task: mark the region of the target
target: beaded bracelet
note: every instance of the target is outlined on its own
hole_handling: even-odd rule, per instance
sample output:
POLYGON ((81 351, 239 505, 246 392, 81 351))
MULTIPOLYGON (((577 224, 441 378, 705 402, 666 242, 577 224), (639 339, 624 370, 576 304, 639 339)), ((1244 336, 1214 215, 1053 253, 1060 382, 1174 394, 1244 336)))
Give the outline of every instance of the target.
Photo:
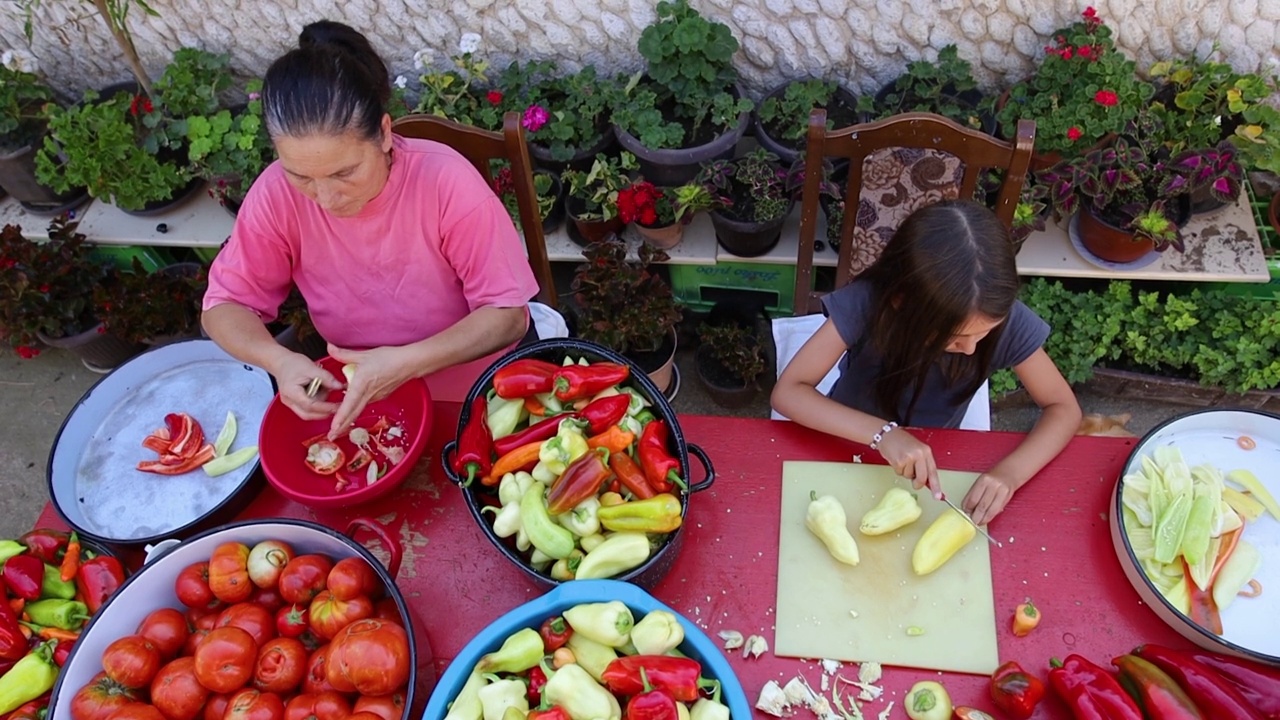
POLYGON ((898 427, 898 423, 891 421, 883 426, 880 431, 874 434, 869 445, 870 449, 877 450, 879 444, 889 432, 898 427))

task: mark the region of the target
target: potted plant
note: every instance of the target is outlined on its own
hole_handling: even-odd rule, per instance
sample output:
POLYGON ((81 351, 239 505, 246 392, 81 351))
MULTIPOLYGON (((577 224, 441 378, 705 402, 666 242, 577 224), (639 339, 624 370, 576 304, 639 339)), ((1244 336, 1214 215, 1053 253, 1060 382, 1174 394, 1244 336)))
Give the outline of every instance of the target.
POLYGON ((1082 19, 1054 33, 1054 44, 1045 47, 1046 55, 1033 76, 1013 86, 998 104, 997 117, 998 127, 1006 138, 1014 136, 1018 119, 1029 118, 1037 122, 1036 155, 1032 157, 1033 170, 1045 169, 1061 160, 1083 155, 1094 146, 1104 144, 1127 125, 1147 103, 1152 93, 1151 86, 1135 76, 1135 64, 1115 48, 1111 31, 1090 7, 1083 12, 1082 19))
POLYGON ((24 357, 36 356, 40 343, 69 350, 78 355, 90 370, 103 371, 113 368, 136 354, 142 347, 109 333, 95 315, 92 303, 92 289, 101 282, 107 272, 104 266, 93 261, 85 237, 75 231, 75 224, 60 216, 50 223, 47 242, 33 242, 24 237, 18 226, 6 226, 0 237, 0 326, 5 327, 9 344, 24 357))
POLYGON ((253 182, 275 158, 275 151, 263 121, 260 94, 261 80, 253 80, 247 88, 248 103, 236 110, 220 109, 212 115, 194 115, 186 118, 186 138, 188 142, 188 156, 197 173, 210 184, 209 193, 225 208, 234 215, 238 210, 253 182))
POLYGON ((572 283, 576 303, 574 318, 576 333, 581 338, 609 347, 632 360, 651 377, 656 385, 665 391, 673 385, 676 326, 683 315, 670 286, 651 270, 652 263, 668 260, 666 253, 644 244, 639 245, 637 260, 629 260, 626 244, 615 238, 588 245, 583 251, 587 261, 578 267, 572 283))
POLYGON ((729 200, 724 206, 710 212, 719 244, 738 257, 755 257, 766 253, 776 245, 780 237, 782 226, 791 210, 793 199, 788 191, 787 172, 779 168, 777 156, 761 147, 743 156, 730 161, 715 161, 705 164, 698 178, 699 182, 708 186, 729 200))
POLYGON ((936 61, 918 60, 908 64, 905 72, 895 80, 885 85, 873 96, 863 95, 858 101, 858 110, 866 114, 868 121, 881 119, 907 112, 928 112, 947 117, 963 126, 986 132, 994 131, 994 119, 984 106, 982 95, 972 74, 970 62, 959 58, 957 48, 953 43, 939 51, 936 61))
POLYGON ((202 301, 207 284, 207 275, 200 263, 181 263, 168 266, 150 274, 135 256, 130 271, 109 270, 105 279, 92 289, 94 313, 108 332, 129 342, 156 345, 199 336, 199 322, 202 301))
POLYGON ((275 329, 274 336, 277 342, 290 350, 301 353, 314 360, 318 360, 328 355, 327 342, 317 331, 311 319, 306 301, 295 285, 280 307, 275 321, 284 329, 275 329))
POLYGON ((36 74, 23 70, 12 51, 4 53, 4 62, 0 64, 0 187, 22 203, 28 210, 40 213, 58 214, 86 199, 87 195, 83 188, 74 188, 59 194, 36 179, 35 158, 37 149, 42 143, 46 127, 44 106, 54 100, 52 93, 36 74))
POLYGON ((1045 185, 1054 210, 1065 217, 1079 210, 1077 225, 1080 239, 1085 248, 1101 259, 1117 263, 1134 262, 1152 250, 1183 249, 1180 228, 1189 217, 1188 195, 1191 184, 1185 170, 1167 161, 1155 159, 1139 138, 1120 137, 1112 147, 1094 150, 1082 157, 1063 162, 1037 175, 1037 182, 1045 185))
POLYGON ((657 19, 642 31, 638 47, 647 64, 646 72, 635 75, 615 100, 612 118, 620 145, 637 156, 644 176, 659 186, 675 186, 691 181, 704 161, 731 157, 747 126, 752 105, 736 86, 738 75, 731 62, 740 45, 726 24, 706 19, 685 0, 660 0, 656 6, 657 19))
POLYGON ((750 403, 760 389, 759 380, 766 368, 767 362, 758 334, 754 329, 735 323, 714 324, 703 321, 698 330, 700 344, 695 355, 695 364, 699 378, 708 394, 718 405, 729 409, 742 407, 750 403))
POLYGON ((512 66, 521 70, 519 75, 507 75, 505 87, 512 87, 526 76, 534 73, 529 68, 545 67, 547 76, 527 82, 521 123, 526 130, 531 154, 540 167, 559 173, 568 168, 586 170, 597 154, 609 152, 617 140, 609 120, 611 111, 611 81, 599 77, 594 66, 588 65, 571 75, 556 78, 554 63, 543 61, 522 66, 517 63, 512 66))
POLYGON ((631 184, 630 172, 637 168, 636 158, 631 153, 622 152, 619 157, 613 158, 597 154, 590 171, 566 170, 562 175, 562 180, 567 186, 566 211, 584 242, 589 243, 601 240, 610 234, 619 232, 624 224, 618 214, 617 200, 619 191, 631 184))
POLYGON ((414 57, 414 66, 424 70, 420 78, 420 96, 414 112, 434 114, 459 123, 496 131, 501 130, 504 113, 509 109, 515 109, 499 88, 489 88, 488 70, 490 64, 478 55, 481 39, 477 33, 465 33, 460 37, 458 53, 450 58, 455 69, 435 71, 430 67, 435 53, 429 49, 420 50, 414 57))
POLYGON ((760 144, 789 165, 801 158, 807 135, 810 112, 816 108, 827 109, 827 129, 859 123, 863 119, 857 108, 858 101, 848 90, 834 82, 816 79, 785 83, 771 91, 753 112, 755 135, 760 144))
MULTIPOLYGON (((533 172, 533 182, 544 235, 552 233, 560 227, 564 220, 562 183, 556 175, 548 171, 539 169, 533 172)), ((520 212, 510 165, 506 160, 492 162, 496 169, 493 174, 493 184, 495 192, 502 200, 517 229, 521 229, 520 212)))
MULTIPOLYGON (((829 159, 824 158, 822 164, 822 178, 819 185, 819 203, 824 215, 826 227, 825 234, 826 241, 837 253, 841 245, 844 214, 848 161, 841 161, 839 167, 829 159)), ((786 191, 795 201, 802 198, 805 179, 806 160, 802 157, 793 162, 786 175, 786 191)), ((821 241, 815 241, 815 251, 821 251, 821 241)))
POLYGON ((619 192, 617 203, 621 220, 625 223, 634 223, 643 240, 657 249, 670 250, 680 243, 684 229, 699 212, 719 207, 720 198, 707 187, 699 183, 689 183, 676 187, 661 188, 642 180, 619 192))

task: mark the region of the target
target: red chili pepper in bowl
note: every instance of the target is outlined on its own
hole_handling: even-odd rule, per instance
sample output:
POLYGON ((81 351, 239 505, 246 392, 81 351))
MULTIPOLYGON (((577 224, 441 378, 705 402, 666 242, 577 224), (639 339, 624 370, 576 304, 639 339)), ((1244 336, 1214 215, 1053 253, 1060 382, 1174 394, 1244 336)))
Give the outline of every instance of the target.
POLYGON ((601 682, 612 692, 618 695, 634 695, 645 692, 647 683, 650 687, 666 689, 675 699, 684 702, 694 702, 700 697, 701 675, 701 664, 691 658, 661 655, 633 655, 620 657, 610 662, 601 675, 601 682), (642 668, 645 674, 641 676, 642 668))
POLYGON ((644 426, 638 445, 638 452, 640 463, 650 487, 657 493, 670 491, 673 483, 685 489, 686 485, 679 475, 681 463, 667 452, 667 426, 663 419, 655 419, 644 426))
POLYGON ((573 629, 562 616, 557 615, 546 619, 539 628, 539 633, 543 640, 545 652, 551 653, 565 645, 573 633, 573 629))
POLYGON ((116 558, 104 555, 95 557, 82 563, 76 572, 76 584, 78 592, 91 613, 96 613, 105 601, 124 583, 124 573, 122 565, 116 558))
POLYGON ((552 515, 559 515, 569 511, 585 500, 598 494, 602 485, 612 474, 608 464, 609 452, 600 447, 584 455, 570 464, 553 483, 547 495, 547 510, 552 515))
POLYGON ((17 615, 7 602, 0 602, 0 663, 7 662, 15 662, 23 658, 28 653, 28 638, 24 635, 17 615))
POLYGON ((619 422, 625 415, 630 405, 630 395, 620 393, 620 394, 597 399, 585 406, 577 415, 588 422, 589 426, 588 435, 597 435, 619 422))
POLYGON ((171 475, 184 474, 197 469, 215 457, 215 451, 212 445, 206 444, 190 457, 176 464, 168 464, 161 460, 139 462, 136 467, 138 470, 158 474, 171 475))
POLYGON ((577 417, 576 414, 561 414, 548 417, 522 430, 494 440, 494 450, 499 457, 503 456, 520 447, 530 443, 544 441, 556 435, 561 421, 567 418, 577 417))
POLYGON ((526 398, 538 394, 550 392, 554 385, 554 375, 561 367, 553 363, 532 358, 523 358, 507 364, 497 370, 493 377, 494 389, 499 397, 506 399, 526 398))
POLYGON ((170 439, 168 452, 183 458, 190 458, 198 452, 204 443, 204 433, 199 423, 187 413, 171 413, 166 415, 165 420, 170 439))
POLYGON ((543 688, 546 684, 548 678, 541 666, 536 665, 530 669, 528 676, 528 685, 526 697, 532 705, 537 705, 541 703, 541 696, 543 688))
POLYGON ((1162 646, 1146 644, 1134 649, 1133 654, 1150 662, 1175 680, 1201 711, 1213 718, 1231 718, 1235 720, 1264 720, 1264 715, 1255 708, 1217 672, 1187 655, 1162 646))
POLYGON ((1023 669, 1017 661, 1009 661, 998 667, 991 677, 990 686, 990 695, 997 708, 1016 720, 1028 720, 1045 694, 1045 686, 1039 678, 1023 669))
POLYGON ((609 362, 599 362, 588 365, 570 365, 557 368, 554 377, 554 387, 555 397, 563 403, 591 397, 604 390, 627 379, 630 374, 630 366, 609 362))
POLYGON ((1071 654, 1064 661, 1052 660, 1048 676, 1050 684, 1061 698, 1072 710, 1076 720, 1143 720, 1142 712, 1132 698, 1127 694, 1109 671, 1076 654, 1071 654))
POLYGON ((1197 649, 1185 654, 1214 670, 1239 692, 1241 696, 1257 710, 1270 720, 1280 720, 1280 670, 1237 658, 1216 654, 1197 649))
POLYGON ((44 528, 29 531, 17 540, 27 547, 29 553, 44 562, 53 565, 59 565, 69 541, 69 534, 65 532, 44 528))
POLYGON ((637 499, 642 500, 650 498, 656 495, 639 466, 624 452, 610 453, 609 460, 609 466, 622 486, 628 490, 637 499))
POLYGON ((45 563, 35 556, 23 554, 8 558, 3 564, 3 583, 13 595, 28 601, 34 601, 40 599, 45 563))
POLYGON ((63 667, 73 648, 75 640, 62 639, 56 641, 53 654, 53 658, 58 667, 63 667))
POLYGON ((1136 698, 1150 720, 1205 720, 1205 716, 1186 693, 1170 676, 1148 661, 1135 655, 1130 654, 1114 658, 1112 662, 1119 670, 1122 684, 1136 698))
POLYGON ((572 720, 565 710, 559 706, 552 706, 546 709, 537 708, 530 711, 524 720, 572 720))
POLYGON ((461 487, 469 487, 476 477, 486 477, 492 467, 493 440, 487 421, 487 401, 483 395, 479 395, 472 402, 469 416, 458 443, 457 452, 453 462, 453 470, 459 477, 466 475, 461 487))

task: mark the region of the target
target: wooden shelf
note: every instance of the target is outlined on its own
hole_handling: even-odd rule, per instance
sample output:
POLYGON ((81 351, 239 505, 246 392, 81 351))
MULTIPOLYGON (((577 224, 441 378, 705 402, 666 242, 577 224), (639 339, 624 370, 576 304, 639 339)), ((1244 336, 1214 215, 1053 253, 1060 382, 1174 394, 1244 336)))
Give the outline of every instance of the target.
MULTIPOLYGON (((734 254, 716 243, 717 260, 721 262, 732 262, 770 264, 796 265, 797 261, 801 213, 800 204, 796 203, 784 223, 779 241, 768 253, 753 257, 742 257, 734 254)), ((826 217, 820 213, 814 239, 823 241, 823 249, 814 253, 813 262, 815 266, 828 267, 836 266, 839 254, 826 241, 826 217)))
POLYGON ((234 223, 234 217, 202 188, 195 196, 173 209, 160 215, 141 217, 127 214, 109 203, 95 201, 83 211, 79 230, 95 243, 117 245, 204 247, 218 248, 229 237, 234 223), (157 231, 162 224, 166 232, 157 231))

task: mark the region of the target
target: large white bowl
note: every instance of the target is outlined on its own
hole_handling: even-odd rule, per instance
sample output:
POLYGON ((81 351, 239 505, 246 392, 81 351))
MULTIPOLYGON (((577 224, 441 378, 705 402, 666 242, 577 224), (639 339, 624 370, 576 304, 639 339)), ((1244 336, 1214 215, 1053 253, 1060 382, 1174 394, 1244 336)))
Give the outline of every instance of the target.
POLYGON ((1181 415, 1154 428, 1135 447, 1113 492, 1109 521, 1113 543, 1123 571, 1144 601, 1163 621, 1194 644, 1211 651, 1280 666, 1280 521, 1266 514, 1253 523, 1247 523, 1242 538, 1258 549, 1264 559, 1256 578, 1265 590, 1259 598, 1237 599, 1221 614, 1224 632, 1221 637, 1195 623, 1167 601, 1142 570, 1125 533, 1121 499, 1124 485, 1123 475, 1140 470, 1142 456, 1151 455, 1157 446, 1177 445, 1188 465, 1213 464, 1225 474, 1234 469, 1250 469, 1276 497, 1280 497, 1280 417, 1263 412, 1246 410, 1204 410, 1181 415), (1257 446, 1252 450, 1243 450, 1236 442, 1241 435, 1252 437, 1257 446))

